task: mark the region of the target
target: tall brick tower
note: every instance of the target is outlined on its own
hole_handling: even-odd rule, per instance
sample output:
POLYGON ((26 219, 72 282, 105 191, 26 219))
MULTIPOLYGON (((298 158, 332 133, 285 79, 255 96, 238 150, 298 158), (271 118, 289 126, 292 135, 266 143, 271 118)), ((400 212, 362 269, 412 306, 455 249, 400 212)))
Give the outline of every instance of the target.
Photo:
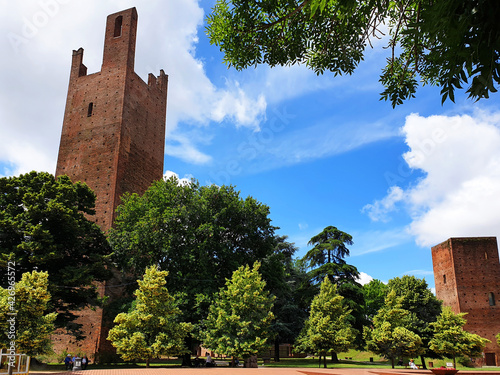
POLYGON ((432 248, 432 256, 437 299, 442 299, 445 306, 450 306, 455 313, 468 313, 465 329, 471 333, 475 333, 491 341, 486 347, 484 353, 484 358, 477 360, 478 365, 496 366, 500 365, 500 348, 496 342, 495 335, 500 333, 500 288, 500 267, 497 241, 495 237, 480 237, 476 238, 452 238, 432 248))
POLYGON ((162 70, 157 78, 150 73, 147 85, 134 71, 134 67, 137 21, 137 12, 135 7, 107 16, 102 71, 87 76, 87 69, 83 62, 83 48, 73 52, 70 79, 56 171, 56 176, 66 174, 74 181, 84 181, 97 194, 95 222, 105 231, 111 228, 115 214, 115 209, 120 203, 120 196, 126 192, 143 193, 154 181, 162 178, 164 154, 167 91, 168 78, 162 70))
MULTIPOLYGON (((138 16, 135 7, 107 16, 103 58, 101 71, 87 75, 87 69, 83 62, 83 48, 73 51, 69 85, 56 171, 56 176, 66 174, 74 181, 84 181, 96 194, 96 215, 93 219, 104 232, 111 228, 115 217, 115 209, 120 203, 120 196, 126 192, 142 194, 156 180, 162 179, 163 173, 167 90, 168 78, 162 69, 157 77, 150 73, 146 84, 134 71, 135 48, 138 16)), ((86 309, 78 313, 77 323, 83 324, 82 330, 87 339, 78 342, 61 330, 53 336, 54 348, 57 353, 67 350, 74 354, 79 352, 89 355, 108 353, 113 349, 106 340, 108 329, 101 309, 92 310, 86 309)), ((101 294, 113 297, 118 290, 103 284, 101 294)))

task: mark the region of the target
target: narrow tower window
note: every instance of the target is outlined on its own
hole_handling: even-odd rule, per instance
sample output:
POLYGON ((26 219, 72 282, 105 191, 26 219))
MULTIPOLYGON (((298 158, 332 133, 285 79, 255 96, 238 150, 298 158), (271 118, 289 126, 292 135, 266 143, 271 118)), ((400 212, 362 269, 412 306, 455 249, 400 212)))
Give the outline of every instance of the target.
POLYGON ((496 302, 495 304, 495 297, 493 292, 490 292, 489 295, 489 305, 491 306, 495 306, 496 302))
POLYGON ((485 257, 486 261, 488 258, 488 254, 489 253, 485 252, 485 257))
POLYGON ((443 283, 446 284, 446 275, 443 275, 443 283))
POLYGON ((122 24, 123 18, 122 16, 118 16, 115 20, 114 37, 120 37, 122 33, 122 24))
POLYGON ((91 117, 93 112, 93 102, 90 102, 88 106, 88 110, 87 117, 91 117))

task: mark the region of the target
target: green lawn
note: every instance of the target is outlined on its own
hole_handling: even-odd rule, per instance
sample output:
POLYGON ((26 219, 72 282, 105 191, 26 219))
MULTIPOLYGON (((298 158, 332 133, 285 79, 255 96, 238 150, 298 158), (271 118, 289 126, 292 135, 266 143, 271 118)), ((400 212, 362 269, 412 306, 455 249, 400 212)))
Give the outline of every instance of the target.
MULTIPOLYGON (((327 358, 327 368, 391 368, 391 363, 387 360, 368 352, 352 350, 346 353, 340 353, 338 356, 340 363, 332 363, 330 355, 327 358), (373 362, 369 361, 372 357, 373 362)), ((268 367, 294 367, 319 368, 319 361, 317 356, 309 358, 282 358, 279 362, 275 362, 271 359, 269 363, 265 363, 260 359, 258 365, 268 367)), ((92 364, 87 369, 113 369, 141 367, 145 367, 145 363, 124 363, 92 364)), ((152 367, 181 367, 181 359, 169 359, 153 360, 150 365, 152 367)), ((32 366, 31 370, 54 371, 64 370, 64 365, 59 363, 50 363, 39 366, 32 366)), ((439 367, 453 361, 448 359, 438 360, 426 359, 429 367, 429 361, 433 362, 433 367, 439 367)), ((475 370, 500 371, 500 368, 494 368, 489 367, 485 368, 475 368, 475 370)), ((470 370, 472 369, 458 365, 458 370, 470 370)), ((416 358, 415 363, 420 367, 421 363, 420 358, 416 358)), ((395 368, 405 368, 400 365, 395 368)), ((320 366, 323 367, 323 360, 320 366)))

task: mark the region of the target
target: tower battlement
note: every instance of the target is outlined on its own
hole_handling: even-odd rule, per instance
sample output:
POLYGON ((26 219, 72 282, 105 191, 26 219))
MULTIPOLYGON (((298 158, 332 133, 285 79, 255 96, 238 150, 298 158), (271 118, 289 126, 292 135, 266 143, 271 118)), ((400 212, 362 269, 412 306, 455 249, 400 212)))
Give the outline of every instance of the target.
MULTIPOLYGON (((96 194, 96 215, 89 218, 95 221, 104 232, 113 226, 116 208, 121 202, 121 196, 125 193, 143 193, 154 181, 162 179, 164 154, 168 77, 162 69, 157 76, 149 74, 147 84, 134 71, 135 49, 138 17, 135 7, 107 16, 102 66, 99 72, 87 74, 87 68, 83 63, 84 49, 73 50, 69 84, 56 171, 56 176, 67 175, 74 181, 84 181, 96 194)), ((65 346, 71 338, 63 334, 55 345, 56 350, 80 350, 89 354, 108 350, 110 345, 106 341, 107 331, 102 319, 102 311, 98 309, 94 312, 85 310, 80 315, 87 339, 76 348, 65 346)))

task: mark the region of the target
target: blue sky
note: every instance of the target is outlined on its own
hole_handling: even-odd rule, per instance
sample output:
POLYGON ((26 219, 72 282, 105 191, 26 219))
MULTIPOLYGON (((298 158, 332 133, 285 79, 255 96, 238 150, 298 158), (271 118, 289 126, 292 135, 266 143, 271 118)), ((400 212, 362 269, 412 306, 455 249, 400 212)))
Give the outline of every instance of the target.
POLYGON ((185 178, 194 177, 202 183, 233 184, 245 196, 250 195, 269 206, 273 223, 299 247, 298 257, 306 253, 309 239, 330 224, 352 235, 354 241, 348 261, 364 274, 364 280, 374 277, 383 281, 406 274, 425 277, 430 286, 434 285, 430 247, 451 237, 468 236, 497 236, 500 226, 500 125, 499 96, 475 103, 458 93, 455 103, 448 102, 442 106, 438 87, 420 88, 416 98, 393 110, 389 102, 378 101, 383 87, 377 82, 387 54, 380 41, 367 51, 364 61, 353 76, 334 77, 327 73, 319 77, 304 67, 269 68, 265 65, 239 72, 225 66, 218 48, 210 45, 205 34, 204 18, 214 1, 176 0, 167 1, 91 0, 27 0, 20 2, 0 0, 0 49, 0 176, 9 176, 36 170, 54 173, 67 89, 72 49, 84 48, 84 61, 90 74, 100 70, 106 15, 135 6, 139 15, 135 70, 145 80, 149 71, 157 75, 162 68, 169 76, 165 173, 185 178))

